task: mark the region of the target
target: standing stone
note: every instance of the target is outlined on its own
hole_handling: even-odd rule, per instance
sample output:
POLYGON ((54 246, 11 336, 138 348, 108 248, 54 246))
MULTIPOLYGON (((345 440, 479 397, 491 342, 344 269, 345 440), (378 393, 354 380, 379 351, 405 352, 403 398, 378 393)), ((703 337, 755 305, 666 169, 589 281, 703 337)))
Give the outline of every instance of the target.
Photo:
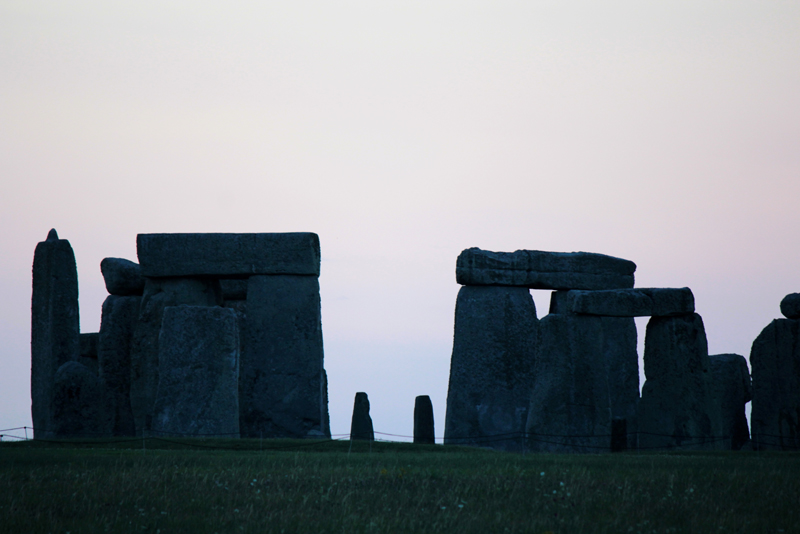
POLYGON ((78 361, 87 367, 96 375, 98 374, 98 333, 81 333, 79 336, 79 356, 78 361))
POLYGON ((109 294, 121 296, 140 296, 144 293, 145 280, 141 274, 141 268, 137 263, 121 258, 106 258, 101 261, 100 267, 103 275, 106 288, 109 294))
POLYGON ((445 424, 445 443, 482 446, 503 450, 522 450, 524 442, 523 437, 534 374, 534 363, 538 325, 535 306, 527 287, 465 286, 460 289, 456 304, 453 348, 450 371, 445 424))
POLYGON ((715 423, 714 434, 717 441, 717 448, 728 450, 740 450, 744 444, 748 442, 750 438, 744 405, 752 399, 751 379, 745 358, 737 354, 709 355, 709 392, 713 407, 716 412, 712 419, 715 423))
POLYGON ((610 349, 605 345, 603 317, 566 314, 549 314, 540 321, 535 370, 526 427, 528 448, 532 450, 554 452, 604 452, 610 449, 612 430, 612 407, 609 386, 609 374, 605 351, 610 349))
POLYGON ((110 426, 106 407, 104 389, 101 381, 90 369, 76 361, 70 361, 62 365, 56 373, 53 388, 54 437, 68 437, 95 438, 110 435, 110 426))
POLYGON ((225 299, 222 306, 233 310, 236 314, 237 328, 239 339, 239 345, 240 355, 245 354, 246 333, 247 305, 246 300, 229 300, 225 299))
POLYGON ((631 261, 600 254, 581 252, 562 253, 531 250, 518 250, 512 253, 486 251, 475 247, 462 251, 457 260, 456 275, 458 283, 464 285, 492 285, 525 287, 533 289, 574 289, 597 290, 633 287, 636 265, 631 261))
POLYGON ((426 395, 424 396, 417 396, 415 400, 414 417, 414 425, 413 442, 420 444, 435 444, 434 416, 431 399, 426 395))
POLYGON ((706 337, 702 318, 697 314, 675 317, 654 317, 648 322, 645 341, 644 361, 646 381, 642 389, 639 422, 639 446, 644 449, 665 449, 674 448, 693 449, 713 447, 711 405, 707 389, 709 361, 706 337))
POLYGON ((366 392, 358 392, 355 397, 353 413, 351 423, 351 427, 350 440, 363 440, 374 441, 373 423, 370 414, 370 404, 366 392))
POLYGON ((123 296, 109 295, 102 305, 101 325, 98 340, 98 355, 99 375, 106 389, 106 400, 111 418, 113 436, 135 436, 136 432, 130 398, 131 380, 131 344, 138 320, 141 297, 135 296, 123 296))
POLYGON ((780 308, 783 315, 789 319, 800 319, 800 293, 793 293, 785 296, 780 303, 780 308))
POLYGON ((159 344, 159 380, 154 410, 152 431, 159 435, 226 437, 239 437, 239 415, 238 392, 239 351, 235 312, 221 307, 178 306, 164 308, 159 344))
POLYGON ((31 386, 32 418, 35 438, 48 438, 54 435, 56 427, 53 417, 53 389, 56 372, 66 362, 78 360, 79 354, 78 280, 74 254, 69 241, 60 239, 53 228, 49 233, 46 241, 38 243, 35 250, 32 272, 31 341, 31 386))
POLYGON ((286 437, 296 438, 325 436, 323 425, 326 409, 322 388, 323 352, 319 284, 317 276, 276 275, 250 276, 247 292, 247 313, 245 347, 240 366, 240 428, 244 437, 286 437))
POLYGON ((141 435, 151 428, 152 417, 158 380, 158 346, 164 308, 171 306, 185 305, 194 306, 215 306, 221 303, 221 291, 217 280, 197 278, 161 278, 147 279, 141 302, 139 316, 133 336, 131 348, 131 369, 130 398, 137 435, 141 435))
POLYGON ((750 356, 752 384, 751 439, 756 450, 800 450, 800 321, 789 319, 776 319, 771 322, 759 335, 753 343, 750 356))

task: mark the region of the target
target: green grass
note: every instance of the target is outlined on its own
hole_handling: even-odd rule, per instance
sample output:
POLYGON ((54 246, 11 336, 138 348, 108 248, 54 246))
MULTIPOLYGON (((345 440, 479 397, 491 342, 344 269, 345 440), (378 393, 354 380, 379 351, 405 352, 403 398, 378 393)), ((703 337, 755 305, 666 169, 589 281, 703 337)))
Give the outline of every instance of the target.
POLYGON ((792 453, 729 453, 577 455, 519 455, 456 447, 377 443, 356 442, 348 454, 350 443, 271 440, 148 440, 144 451, 141 441, 108 442, 8 443, 0 444, 0 532, 345 532, 531 532, 535 533, 718 532, 800 532, 800 455, 792 453))

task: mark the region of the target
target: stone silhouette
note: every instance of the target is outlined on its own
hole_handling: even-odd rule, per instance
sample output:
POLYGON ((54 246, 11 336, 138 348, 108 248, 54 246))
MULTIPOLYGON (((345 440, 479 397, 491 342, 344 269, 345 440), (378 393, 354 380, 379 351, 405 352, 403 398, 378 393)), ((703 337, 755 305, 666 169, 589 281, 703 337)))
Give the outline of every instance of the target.
POLYGON ((424 396, 417 396, 415 400, 414 415, 414 423, 413 442, 420 444, 435 444, 434 417, 432 403, 430 397, 426 395, 424 396))
POLYGON ((81 333, 79 336, 79 356, 78 361, 87 367, 96 375, 98 375, 98 345, 99 333, 81 333))
POLYGON ((140 296, 144 293, 145 280, 141 274, 141 268, 137 263, 121 258, 106 258, 101 261, 101 271, 103 275, 106 288, 109 294, 119 296, 140 296))
POLYGON ((713 404, 712 409, 718 411, 712 419, 717 423, 714 432, 717 448, 732 450, 739 450, 749 441, 750 437, 745 411, 745 406, 752 398, 751 380, 746 361, 743 356, 736 354, 709 355, 709 394, 713 404))
POLYGON ((373 423, 370 414, 370 404, 366 392, 358 392, 355 397, 351 425, 350 440, 363 440, 374 441, 373 423))
POLYGON ((618 289, 599 291, 570 291, 568 295, 568 303, 569 311, 574 313, 605 316, 628 317, 655 316, 673 316, 690 314, 695 311, 695 306, 693 294, 689 288, 637 288, 635 289, 618 289))
POLYGON ((77 361, 68 361, 58 369, 54 379, 52 404, 53 416, 53 437, 71 437, 94 438, 108 435, 110 430, 110 422, 106 408, 104 387, 98 376, 85 366, 77 361))

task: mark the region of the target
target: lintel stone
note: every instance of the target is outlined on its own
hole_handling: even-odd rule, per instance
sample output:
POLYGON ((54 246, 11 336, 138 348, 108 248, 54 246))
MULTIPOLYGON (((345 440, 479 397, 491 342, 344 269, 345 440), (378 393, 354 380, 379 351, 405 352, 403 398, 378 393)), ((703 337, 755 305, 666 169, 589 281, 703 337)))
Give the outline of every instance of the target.
POLYGON ((568 297, 568 308, 570 312, 589 315, 624 317, 661 316, 674 316, 692 314, 696 310, 692 290, 686 288, 652 288, 618 289, 598 291, 570 291, 568 297))

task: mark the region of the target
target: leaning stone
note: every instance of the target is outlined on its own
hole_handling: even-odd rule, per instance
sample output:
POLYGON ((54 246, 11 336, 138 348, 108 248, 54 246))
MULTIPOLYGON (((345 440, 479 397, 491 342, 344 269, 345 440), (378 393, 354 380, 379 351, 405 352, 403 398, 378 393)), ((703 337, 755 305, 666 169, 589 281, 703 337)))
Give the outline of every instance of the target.
POLYGON ((106 406, 104 389, 101 381, 91 370, 76 361, 71 361, 62 365, 56 373, 53 388, 53 425, 55 437, 67 437, 96 438, 110 435, 110 426, 106 406))
POLYGON ((133 336, 138 322, 139 310, 142 298, 137 296, 121 296, 109 295, 104 302, 102 308, 101 325, 98 340, 98 355, 99 375, 106 388, 108 409, 110 413, 112 426, 111 433, 115 436, 135 436, 136 432, 130 398, 131 382, 131 348, 133 336))
POLYGON ((317 276, 272 275, 250 277, 247 294, 245 347, 240 366, 240 426, 243 437, 274 437, 299 438, 324 435, 323 422, 326 409, 322 389, 323 347, 319 285, 317 276))
POLYGON ((640 404, 639 425, 639 446, 644 449, 701 449, 713 448, 713 414, 710 409, 711 404, 707 386, 709 361, 706 337, 702 318, 697 314, 672 317, 652 317, 648 323, 646 332, 644 358, 646 381, 643 386, 640 404))
POLYGON ((222 279, 220 282, 224 302, 225 301, 233 300, 240 301, 246 300, 248 280, 246 279, 222 279))
POLYGON ((610 450, 612 430, 612 409, 607 364, 605 356, 603 318, 568 314, 549 314, 539 322, 539 338, 526 427, 528 449, 536 451, 559 452, 606 452, 610 450))
POLYGON ((457 283, 464 285, 487 285, 518 286, 536 289, 576 289, 597 290, 633 287, 636 265, 631 261, 600 254, 581 252, 564 253, 529 250, 518 250, 512 253, 486 251, 475 247, 462 251, 457 260, 456 273, 457 283))
POLYGON ((745 404, 751 400, 752 395, 751 380, 746 360, 743 356, 736 354, 709 355, 709 392, 713 410, 717 412, 713 419, 717 425, 713 432, 719 448, 729 450, 740 450, 750 439, 748 425, 745 413, 745 404))
POLYGON ((785 296, 781 301, 780 306, 781 311, 784 316, 789 319, 800 319, 800 293, 793 293, 785 296))
POLYGON ((800 321, 788 319, 775 319, 759 335, 753 343, 750 356, 752 384, 751 439, 756 450, 800 450, 800 321))
POLYGON ((210 233, 172 234, 138 234, 137 239, 137 251, 143 275, 148 277, 211 276, 224 278, 245 277, 253 275, 320 275, 320 250, 318 234, 312 233, 262 233, 240 234, 210 233))
POLYGON ((31 385, 32 419, 35 438, 53 437, 55 430, 53 419, 53 388, 56 372, 64 363, 77 360, 80 354, 79 338, 78 280, 74 253, 68 240, 60 240, 53 228, 49 233, 46 240, 37 244, 35 251, 32 272, 31 339, 31 385))
POLYGON ((605 316, 628 317, 655 316, 671 316, 691 314, 695 311, 694 296, 689 288, 674 289, 670 288, 637 288, 635 289, 621 289, 598 291, 571 291, 569 298, 569 310, 574 313, 605 316))
POLYGON ((535 306, 528 289, 519 287, 465 286, 459 290, 456 304, 453 349, 451 361, 445 423, 445 443, 481 446, 502 450, 522 450, 524 445, 523 437, 534 376, 534 364, 538 326, 535 306))
POLYGON ((220 307, 179 306, 165 308, 159 342, 159 380, 154 411, 152 431, 158 435, 223 437, 228 438, 239 437, 238 373, 239 367, 238 336, 234 311, 220 307))
POLYGON ((420 444, 435 444, 434 416, 431 399, 426 395, 424 396, 417 396, 415 400, 414 417, 414 427, 413 442, 420 444))
POLYGON ((97 349, 99 333, 81 333, 79 336, 79 356, 78 361, 87 367, 96 375, 98 375, 98 353, 97 349))
POLYGON ((192 306, 215 306, 221 304, 221 292, 218 281, 198 278, 162 278, 158 279, 147 279, 140 306, 139 315, 131 345, 131 371, 130 400, 135 422, 136 434, 140 435, 150 429, 158 379, 158 347, 164 309, 169 306, 187 305, 192 306))
POLYGON ((363 440, 374 441, 373 423, 370 414, 370 404, 366 392, 358 392, 355 397, 353 413, 351 423, 351 427, 350 440, 363 440))
POLYGON ((136 263, 122 258, 106 258, 101 261, 100 266, 108 293, 112 295, 123 296, 139 296, 143 294, 145 284, 145 280, 142 275, 140 266, 136 263))

